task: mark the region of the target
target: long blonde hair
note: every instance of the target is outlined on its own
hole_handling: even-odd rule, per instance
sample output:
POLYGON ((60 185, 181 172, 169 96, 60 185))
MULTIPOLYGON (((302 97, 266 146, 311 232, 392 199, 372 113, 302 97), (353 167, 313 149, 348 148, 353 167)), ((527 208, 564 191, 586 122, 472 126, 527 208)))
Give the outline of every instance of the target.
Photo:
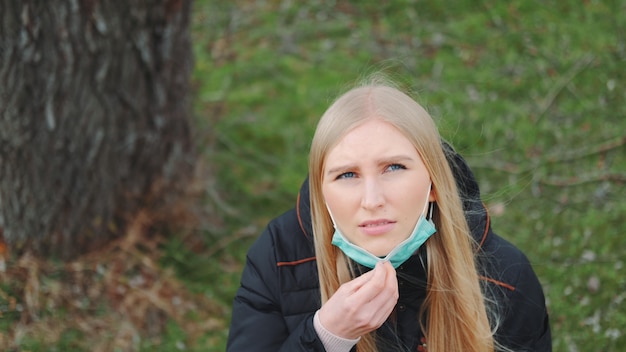
MULTIPOLYGON (((474 258, 474 245, 462 208, 453 174, 446 160, 436 125, 426 110, 407 95, 386 82, 374 81, 353 89, 339 97, 328 109, 319 121, 311 146, 309 160, 311 205, 313 228, 322 302, 326 302, 343 283, 352 279, 349 261, 339 249, 331 244, 333 226, 325 204, 322 192, 323 171, 327 154, 347 132, 369 119, 380 119, 393 125, 411 141, 422 158, 431 178, 436 195, 436 206, 433 216, 437 231, 426 243, 428 262, 427 278, 428 282, 427 295, 420 315, 427 313, 427 324, 423 328, 429 352, 470 351, 494 351, 494 340, 474 258)), ((364 335, 356 347, 359 352, 377 352, 375 332, 364 335)))

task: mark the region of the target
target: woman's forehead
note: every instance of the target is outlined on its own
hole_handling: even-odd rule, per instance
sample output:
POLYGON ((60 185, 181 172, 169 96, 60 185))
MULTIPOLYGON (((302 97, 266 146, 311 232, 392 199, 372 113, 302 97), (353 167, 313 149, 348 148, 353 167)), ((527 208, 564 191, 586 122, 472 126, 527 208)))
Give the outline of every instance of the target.
POLYGON ((357 162, 365 160, 382 159, 392 159, 401 156, 414 156, 418 154, 412 142, 394 126, 386 121, 378 120, 370 120, 358 126, 344 134, 328 151, 325 158, 326 167, 332 167, 334 163, 357 162))

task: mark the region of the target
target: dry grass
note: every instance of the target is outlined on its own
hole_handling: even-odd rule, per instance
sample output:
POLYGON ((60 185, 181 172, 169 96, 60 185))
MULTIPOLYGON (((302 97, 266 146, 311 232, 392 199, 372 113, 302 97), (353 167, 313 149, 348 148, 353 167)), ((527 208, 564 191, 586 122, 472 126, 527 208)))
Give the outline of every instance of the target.
POLYGON ((219 307, 207 298, 189 291, 175 276, 173 272, 157 265, 162 254, 159 248, 162 238, 154 235, 149 236, 146 230, 147 219, 140 215, 129 229, 127 236, 98 251, 91 253, 72 262, 62 263, 39 259, 27 253, 9 263, 5 271, 0 273, 0 300, 5 306, 0 313, 2 319, 13 319, 13 323, 6 329, 0 331, 0 350, 21 350, 24 344, 55 345, 68 338, 63 335, 70 333, 81 337, 72 340, 72 349, 96 351, 137 351, 142 340, 148 339, 158 344, 169 320, 173 320, 185 333, 190 344, 208 331, 224 328, 225 323, 220 317, 224 316, 223 307, 219 307))

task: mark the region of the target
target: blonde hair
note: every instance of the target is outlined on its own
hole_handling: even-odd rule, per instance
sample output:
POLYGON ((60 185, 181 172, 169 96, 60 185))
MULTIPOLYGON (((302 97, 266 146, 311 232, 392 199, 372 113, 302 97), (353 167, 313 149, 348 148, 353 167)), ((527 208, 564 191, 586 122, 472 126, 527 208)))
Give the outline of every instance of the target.
MULTIPOLYGON (((433 218, 438 232, 425 243, 428 257, 427 294, 420 316, 427 312, 426 326, 422 326, 429 352, 468 351, 493 351, 495 344, 474 258, 475 245, 469 231, 453 174, 446 160, 436 125, 426 110, 407 95, 386 82, 374 81, 353 89, 339 97, 328 109, 320 119, 312 142, 309 159, 311 206, 315 246, 322 302, 326 302, 343 283, 352 279, 350 262, 339 249, 331 244, 333 226, 325 204, 322 192, 322 182, 326 156, 339 140, 350 130, 370 119, 380 119, 393 125, 411 141, 422 158, 431 178, 437 199, 433 218)), ((364 335, 356 347, 359 352, 377 352, 375 332, 364 335)))

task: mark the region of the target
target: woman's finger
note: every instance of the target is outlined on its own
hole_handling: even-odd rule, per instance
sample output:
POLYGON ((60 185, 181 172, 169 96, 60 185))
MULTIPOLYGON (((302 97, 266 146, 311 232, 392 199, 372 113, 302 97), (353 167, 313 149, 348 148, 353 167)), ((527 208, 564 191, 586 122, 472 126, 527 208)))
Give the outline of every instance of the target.
POLYGON ((362 282, 360 286, 354 290, 350 298, 353 300, 352 304, 363 304, 372 300, 384 289, 386 281, 387 271, 382 263, 378 263, 373 270, 373 274, 369 279, 362 282))

